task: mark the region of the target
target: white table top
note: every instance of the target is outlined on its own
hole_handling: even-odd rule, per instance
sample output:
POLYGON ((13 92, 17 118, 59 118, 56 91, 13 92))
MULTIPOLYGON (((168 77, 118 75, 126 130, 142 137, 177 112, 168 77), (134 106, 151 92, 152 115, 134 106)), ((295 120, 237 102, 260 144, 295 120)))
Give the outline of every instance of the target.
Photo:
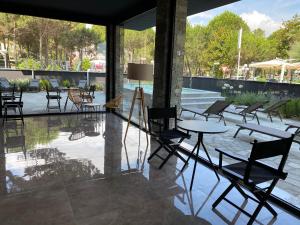
POLYGON ((229 130, 228 129, 227 127, 219 123, 211 122, 207 121, 195 120, 185 120, 183 121, 179 121, 177 125, 180 128, 184 130, 193 132, 202 133, 206 133, 215 134, 220 133, 224 133, 229 130))

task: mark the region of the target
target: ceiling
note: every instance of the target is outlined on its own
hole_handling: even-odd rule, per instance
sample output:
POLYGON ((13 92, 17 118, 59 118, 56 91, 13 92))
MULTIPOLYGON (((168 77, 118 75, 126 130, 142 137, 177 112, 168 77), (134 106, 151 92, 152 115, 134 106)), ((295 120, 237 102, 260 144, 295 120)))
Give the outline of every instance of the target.
MULTIPOLYGON (((156 0, 76 0, 0 0, 0 11, 5 12, 12 13, 35 16, 57 19, 67 20, 87 23, 104 25, 113 24, 123 24, 126 28, 140 30, 155 26, 155 14, 156 0)), ((188 15, 190 15, 237 1, 238 0, 188 0, 188 15)))

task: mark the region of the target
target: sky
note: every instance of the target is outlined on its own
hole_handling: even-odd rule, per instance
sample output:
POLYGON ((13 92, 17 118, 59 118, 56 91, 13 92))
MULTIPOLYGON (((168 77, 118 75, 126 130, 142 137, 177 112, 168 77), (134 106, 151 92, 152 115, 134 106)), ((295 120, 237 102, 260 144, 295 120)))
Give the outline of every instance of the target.
POLYGON ((188 19, 193 25, 198 24, 205 25, 215 16, 227 10, 235 13, 241 16, 244 20, 249 26, 251 30, 255 29, 260 28, 266 32, 264 33, 268 36, 273 32, 277 30, 282 26, 282 22, 290 19, 296 14, 300 14, 300 0, 243 0, 238 2, 237 2, 208 11, 193 15, 188 17, 188 19))

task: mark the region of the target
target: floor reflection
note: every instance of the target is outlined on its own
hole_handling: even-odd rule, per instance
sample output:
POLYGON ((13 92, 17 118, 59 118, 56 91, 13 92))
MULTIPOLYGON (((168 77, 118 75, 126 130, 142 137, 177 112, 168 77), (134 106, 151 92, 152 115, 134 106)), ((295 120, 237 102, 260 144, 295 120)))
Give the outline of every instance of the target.
MULTIPOLYGON (((227 185, 227 181, 223 178, 218 183, 210 169, 200 165, 197 168, 194 191, 190 192, 189 187, 191 171, 191 165, 182 173, 178 172, 183 164, 173 156, 163 169, 159 170, 160 159, 156 159, 148 163, 147 158, 157 147, 155 140, 151 140, 148 146, 144 132, 134 127, 130 127, 126 142, 122 142, 127 123, 113 114, 108 114, 95 117, 87 115, 51 116, 25 118, 25 126, 15 122, 9 123, 0 129, 0 221, 4 224, 101 224, 190 224, 244 224, 247 218, 222 205, 219 213, 211 210, 211 204, 227 185)), ((263 212, 257 223, 262 225, 270 216, 263 212)), ((240 201, 238 197, 233 194, 232 198, 240 201)), ((288 214, 280 213, 279 218, 288 214)), ((248 205, 244 207, 253 207, 248 205)))

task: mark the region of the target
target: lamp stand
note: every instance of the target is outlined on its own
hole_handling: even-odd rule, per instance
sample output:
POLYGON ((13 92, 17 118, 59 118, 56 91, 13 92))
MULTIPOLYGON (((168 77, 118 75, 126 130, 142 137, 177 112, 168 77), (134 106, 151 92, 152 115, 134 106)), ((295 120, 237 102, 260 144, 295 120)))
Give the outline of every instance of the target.
MULTIPOLYGON (((136 87, 135 90, 133 97, 131 106, 129 115, 128 122, 124 138, 124 142, 126 141, 127 135, 131 120, 135 103, 136 100, 139 100, 139 129, 141 129, 141 113, 144 124, 146 131, 147 129, 147 125, 145 113, 145 106, 144 95, 144 91, 142 87, 140 87, 140 81, 139 83, 139 87, 136 87)), ((148 145, 148 136, 146 132, 147 147, 148 145)))

